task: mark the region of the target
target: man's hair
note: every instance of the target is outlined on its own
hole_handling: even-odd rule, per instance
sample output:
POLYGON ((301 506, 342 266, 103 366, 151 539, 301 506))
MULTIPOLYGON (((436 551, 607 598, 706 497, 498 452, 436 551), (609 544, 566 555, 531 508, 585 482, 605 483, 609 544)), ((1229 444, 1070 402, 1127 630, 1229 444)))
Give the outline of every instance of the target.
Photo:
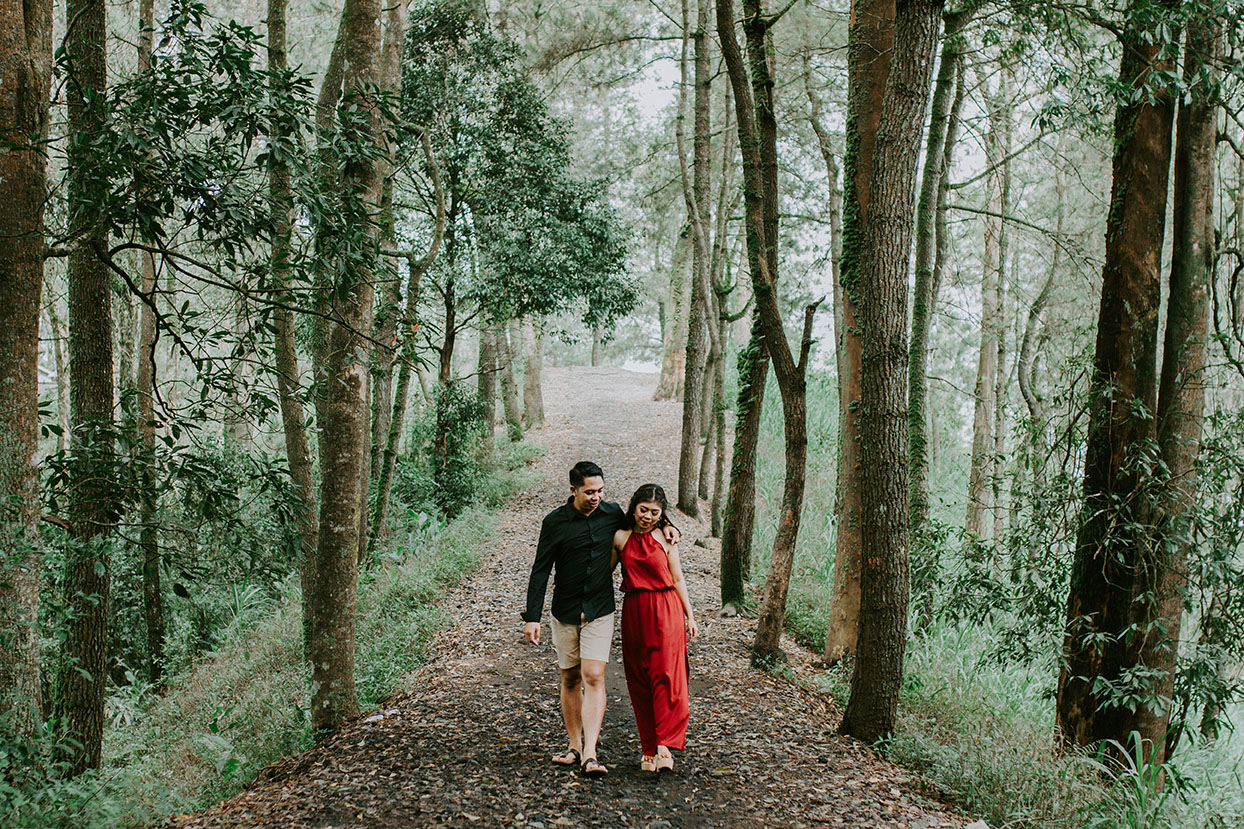
POLYGON ((569 470, 569 481, 572 487, 582 487, 586 478, 593 477, 599 477, 603 479, 603 472, 597 464, 589 461, 581 461, 569 470))

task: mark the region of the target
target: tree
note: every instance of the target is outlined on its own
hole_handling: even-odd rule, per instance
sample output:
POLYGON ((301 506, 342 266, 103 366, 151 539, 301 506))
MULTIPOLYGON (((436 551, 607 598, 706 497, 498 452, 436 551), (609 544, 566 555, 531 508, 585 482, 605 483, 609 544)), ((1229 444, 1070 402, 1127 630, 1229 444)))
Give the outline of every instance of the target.
POLYGON ((37 531, 40 516, 37 467, 39 318, 43 283, 44 201, 47 158, 43 144, 47 134, 52 58, 52 2, 7 2, 0 5, 0 141, 6 149, 0 156, 0 239, 0 293, 6 298, 0 304, 0 499, 0 646, 5 651, 0 663, 0 714, 8 727, 20 733, 34 730, 41 704, 40 662, 35 622, 38 614, 40 562, 37 531))
POLYGON ((104 257, 108 240, 100 203, 109 186, 94 151, 105 135, 106 66, 106 9, 102 0, 72 0, 66 7, 67 20, 75 22, 66 31, 63 53, 68 76, 68 211, 73 245, 68 260, 72 439, 71 443, 69 520, 72 542, 67 553, 64 591, 69 610, 64 662, 58 678, 55 711, 64 720, 71 747, 70 767, 75 773, 99 766, 104 718, 110 585, 108 548, 118 506, 115 488, 109 483, 115 470, 113 407, 114 400, 110 271, 104 257))
POLYGON ((1119 98, 1115 118, 1111 199, 1107 224, 1105 262, 1089 403, 1090 414, 1084 472, 1084 504, 1076 539, 1067 607, 1063 665, 1058 682, 1057 719, 1064 741, 1076 745, 1091 745, 1110 738, 1125 744, 1149 699, 1154 678, 1140 660, 1144 639, 1153 632, 1152 597, 1146 575, 1156 568, 1149 531, 1152 440, 1155 434, 1157 336, 1162 238, 1164 234, 1175 98, 1166 81, 1172 70, 1173 44, 1158 36, 1175 3, 1132 0, 1120 35, 1119 98))
MULTIPOLYGON (((942 5, 939 0, 901 0, 896 4, 893 31, 894 54, 884 88, 869 187, 869 213, 859 228, 844 229, 844 237, 859 245, 857 271, 847 278, 847 289, 859 291, 862 329, 861 394, 861 541, 868 554, 862 561, 859 638, 848 703, 840 730, 870 743, 893 732, 902 677, 908 604, 908 512, 906 387, 907 375, 907 269, 913 230, 916 171, 942 5)), ((876 95, 876 90, 864 89, 862 95, 876 95)))
POLYGON ((313 564, 312 593, 304 603, 309 619, 312 690, 311 709, 312 727, 317 731, 334 730, 358 711, 354 677, 354 637, 360 519, 366 482, 364 459, 368 429, 367 363, 360 358, 372 331, 378 212, 383 182, 380 155, 383 141, 374 91, 378 78, 381 9, 378 0, 345 0, 338 40, 350 58, 341 74, 336 142, 346 142, 352 153, 340 169, 338 185, 340 214, 329 242, 337 271, 332 290, 324 365, 328 380, 324 395, 321 450, 322 476, 318 540, 313 564))
POLYGON ((862 481, 860 415, 862 346, 859 314, 860 282, 855 276, 861 251, 859 242, 869 216, 876 140, 884 92, 892 59, 895 7, 894 0, 861 0, 853 3, 848 40, 848 85, 847 140, 844 158, 843 237, 840 271, 841 288, 837 310, 840 444, 836 489, 836 539, 833 600, 825 647, 825 659, 833 663, 854 652, 859 633, 860 577, 863 548, 861 516, 862 481))
POLYGON ((769 32, 781 15, 766 16, 759 0, 746 0, 744 7, 744 28, 747 44, 747 66, 734 31, 733 0, 717 0, 717 29, 735 100, 735 115, 743 163, 746 245, 756 307, 756 320, 762 331, 767 352, 774 368, 783 405, 785 441, 785 472, 781 511, 752 652, 755 661, 771 661, 781 656, 780 641, 791 568, 801 518, 806 469, 806 368, 811 345, 811 327, 817 302, 805 308, 802 336, 797 356, 790 352, 778 303, 776 253, 778 216, 775 84, 771 67, 769 32))

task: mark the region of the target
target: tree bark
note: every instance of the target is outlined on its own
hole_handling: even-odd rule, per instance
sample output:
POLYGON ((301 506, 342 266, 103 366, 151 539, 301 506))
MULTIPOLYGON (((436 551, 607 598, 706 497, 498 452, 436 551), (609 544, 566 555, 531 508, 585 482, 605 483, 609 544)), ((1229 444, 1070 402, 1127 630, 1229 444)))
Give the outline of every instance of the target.
MULTIPOLYGON (((319 534, 310 610, 312 683, 311 726, 318 732, 333 730, 358 713, 354 676, 354 640, 361 496, 363 490, 368 431, 367 363, 362 358, 373 323, 373 265, 355 261, 343 272, 341 290, 333 291, 333 322, 330 326, 326 362, 328 385, 325 394, 319 534)), ((369 90, 377 85, 381 8, 379 0, 346 0, 342 15, 340 39, 349 58, 343 73, 343 106, 364 109, 366 119, 342 119, 339 126, 349 141, 378 144, 382 141, 376 104, 369 90)), ((358 154, 340 169, 340 186, 347 207, 360 220, 372 225, 381 198, 382 172, 376 158, 358 154)))
POLYGON ((924 546, 929 507, 928 417, 926 409, 928 341, 937 299, 934 289, 934 267, 937 244, 936 218, 939 186, 951 157, 947 147, 952 107, 956 97, 956 79, 963 52, 962 31, 975 12, 975 3, 960 10, 945 14, 941 53, 932 95, 930 122, 915 218, 915 260, 908 389, 908 440, 910 475, 910 543, 913 556, 933 555, 924 546))
POLYGON ((502 390, 503 405, 508 437, 511 442, 516 442, 522 439, 523 434, 521 409, 518 397, 517 384, 514 371, 514 350, 510 345, 507 327, 504 323, 499 323, 494 330, 500 383, 502 390))
POLYGON ((67 86, 69 149, 68 204, 70 232, 75 244, 68 258, 72 445, 69 517, 73 541, 66 553, 65 599, 69 614, 64 650, 66 658, 58 681, 55 713, 63 718, 71 744, 69 762, 73 774, 100 766, 107 669, 107 631, 110 603, 109 540, 116 517, 116 496, 109 469, 114 460, 113 432, 114 402, 110 271, 101 256, 107 241, 98 209, 100 193, 107 184, 91 149, 105 132, 106 58, 106 8, 102 0, 71 0, 66 7, 67 19, 75 22, 67 30, 63 47, 71 72, 67 86))
POLYGON ((653 400, 669 400, 681 398, 684 379, 684 365, 688 310, 690 303, 690 283, 687 278, 686 257, 690 247, 690 240, 680 234, 675 237, 671 255, 669 297, 664 339, 662 369, 653 400))
MULTIPOLYGON (((1169 480, 1158 500, 1155 524, 1157 568, 1144 574, 1146 581, 1152 579, 1153 600, 1146 621, 1152 625, 1141 654, 1142 664, 1160 675, 1154 695, 1164 701, 1172 698, 1187 579, 1188 561, 1194 543, 1190 525, 1195 518, 1196 460, 1201 445, 1208 352, 1210 280, 1213 276, 1215 228, 1213 219, 1217 106, 1213 93, 1219 49, 1219 21, 1207 3, 1202 3, 1186 25, 1184 77, 1188 92, 1179 107, 1174 164, 1173 251, 1169 285, 1167 319, 1157 412, 1158 447, 1169 480)), ((1158 711, 1144 705, 1139 713, 1139 733, 1153 748, 1155 762, 1164 762, 1175 735, 1168 735, 1170 708, 1163 703, 1158 711)))
POLYGON ((863 549, 869 552, 862 562, 859 640, 848 702, 840 731, 871 743, 893 732, 903 671, 908 605, 907 357, 907 267, 913 231, 916 172, 942 5, 941 0, 901 0, 895 5, 893 57, 883 93, 869 190, 868 213, 854 242, 859 245, 857 270, 848 279, 848 289, 859 291, 862 328, 861 446, 862 474, 861 524, 863 549))
POLYGON ((543 342, 543 333, 534 320, 527 319, 522 322, 525 361, 524 384, 524 400, 523 423, 527 429, 536 428, 544 424, 545 415, 542 394, 543 342))
POLYGON ((32 732, 40 719, 41 689, 37 628, 40 564, 38 525, 40 514, 38 465, 38 398, 39 314, 42 297, 46 160, 39 138, 47 134, 52 56, 52 3, 48 0, 0 5, 0 139, 6 148, 0 155, 0 227, 0 319, 0 490, 11 503, 0 513, 0 639, 6 646, 0 662, 0 714, 10 718, 8 727, 20 735, 32 732))
POLYGON ((848 49, 848 102, 846 151, 844 157, 840 311, 841 321, 835 320, 838 330, 840 448, 836 488, 836 535, 834 593, 825 647, 825 660, 834 663, 856 650, 860 620, 860 578, 862 562, 862 481, 860 416, 862 349, 859 317, 861 242, 869 218, 876 140, 884 91, 892 60, 895 0, 856 0, 852 5, 848 49))
POLYGON ((778 213, 775 84, 772 72, 770 29, 775 19, 766 17, 760 0, 745 0, 743 25, 747 46, 746 67, 734 30, 733 0, 717 0, 717 25, 723 56, 734 93, 736 121, 743 161, 746 244, 757 316, 782 397, 785 445, 785 472, 781 510, 752 651, 753 661, 766 662, 781 658, 780 641, 791 569, 801 516, 806 467, 806 365, 811 343, 811 326, 817 302, 805 308, 803 334, 797 358, 787 344, 777 297, 777 247, 778 213))
POLYGON ((709 0, 699 0, 695 30, 691 30, 687 0, 682 1, 683 36, 681 60, 680 104, 676 132, 683 189, 692 240, 692 290, 685 350, 683 400, 679 462, 677 508, 691 517, 697 517, 704 382, 707 374, 706 355, 706 335, 713 336, 709 316, 709 251, 708 247, 709 173, 709 93, 711 85, 708 50, 709 0), (690 40, 694 42, 694 80, 692 177, 688 182, 683 120, 686 107, 687 73, 687 53, 690 40))
MULTIPOLYGON (((288 307, 274 310, 274 354, 276 365, 276 377, 286 453, 291 480, 298 495, 297 525, 300 542, 300 582, 305 603, 314 593, 314 555, 318 542, 318 498, 315 488, 306 412, 303 405, 301 375, 298 359, 293 312, 288 307)), ((285 287, 290 277, 292 213, 291 172, 282 154, 277 154, 269 169, 269 188, 273 229, 270 269, 271 278, 278 296, 290 296, 285 287)), ((267 0, 268 69, 275 77, 288 69, 286 26, 287 0, 267 0)), ((275 114, 278 100, 273 100, 275 130, 270 139, 275 142, 293 141, 287 124, 275 114)), ((303 613, 304 653, 310 654, 310 613, 303 613)))
POLYGON ((496 335, 494 329, 485 326, 479 333, 479 353, 477 367, 477 392, 484 410, 485 417, 481 429, 482 436, 490 445, 496 425, 497 381, 498 368, 496 335))
POLYGON ((1155 565, 1148 529, 1151 475, 1145 449, 1155 435, 1156 362, 1161 254, 1166 212, 1174 97, 1160 78, 1173 69, 1161 43, 1144 29, 1136 1, 1128 10, 1119 75, 1122 90, 1146 90, 1146 94, 1128 96, 1116 109, 1111 202, 1108 217, 1101 303, 1089 404, 1090 418, 1085 459, 1084 504, 1072 566, 1062 667, 1057 691, 1057 722, 1065 742, 1089 746, 1111 738, 1127 745, 1130 732, 1141 724, 1139 713, 1119 704, 1115 693, 1147 693, 1153 690, 1128 680, 1127 673, 1141 662, 1140 641, 1152 632, 1147 619, 1150 601, 1136 602, 1144 571, 1155 565))

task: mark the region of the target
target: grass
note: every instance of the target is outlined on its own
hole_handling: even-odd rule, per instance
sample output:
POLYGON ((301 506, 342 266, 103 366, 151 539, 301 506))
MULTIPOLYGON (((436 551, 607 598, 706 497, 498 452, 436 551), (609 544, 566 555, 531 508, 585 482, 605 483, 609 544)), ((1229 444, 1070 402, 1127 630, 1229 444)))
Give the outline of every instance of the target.
MULTIPOLYGON (((266 764, 308 748, 312 740, 308 710, 309 672, 303 658, 301 599, 296 575, 282 583, 276 596, 260 597, 242 587, 226 598, 237 606, 234 622, 220 634, 221 646, 173 683, 161 697, 130 689, 132 697, 109 700, 114 725, 106 730, 104 769, 71 781, 49 779, 41 788, 0 786, 0 825, 99 827, 143 825, 207 806, 242 789, 266 764)), ((428 642, 450 619, 436 604, 440 596, 470 573, 497 536, 497 508, 534 479, 526 464, 545 450, 534 443, 500 443, 490 464, 497 470, 487 476, 472 506, 444 525, 429 510, 407 509, 394 516, 389 546, 360 576, 358 597, 356 679, 361 708, 367 710, 399 689, 406 674, 429 658, 428 642)), ((13 768, 17 758, 0 746, 0 769, 13 768)))

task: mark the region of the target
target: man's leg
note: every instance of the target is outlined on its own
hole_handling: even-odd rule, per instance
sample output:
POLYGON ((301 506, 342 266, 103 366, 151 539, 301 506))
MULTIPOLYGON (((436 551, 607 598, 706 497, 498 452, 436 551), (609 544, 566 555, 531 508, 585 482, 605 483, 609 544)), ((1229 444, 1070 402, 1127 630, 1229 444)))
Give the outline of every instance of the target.
MULTIPOLYGON (((569 747, 582 753, 583 749, 583 701, 581 666, 561 669, 560 699, 563 718, 567 733, 569 747)), ((597 734, 599 731, 599 722, 597 723, 597 734)))
POLYGON ((597 744, 601 730, 606 701, 605 683, 604 679, 606 660, 583 659, 581 665, 583 690, 581 718, 583 730, 583 755, 584 759, 596 756, 597 744))

